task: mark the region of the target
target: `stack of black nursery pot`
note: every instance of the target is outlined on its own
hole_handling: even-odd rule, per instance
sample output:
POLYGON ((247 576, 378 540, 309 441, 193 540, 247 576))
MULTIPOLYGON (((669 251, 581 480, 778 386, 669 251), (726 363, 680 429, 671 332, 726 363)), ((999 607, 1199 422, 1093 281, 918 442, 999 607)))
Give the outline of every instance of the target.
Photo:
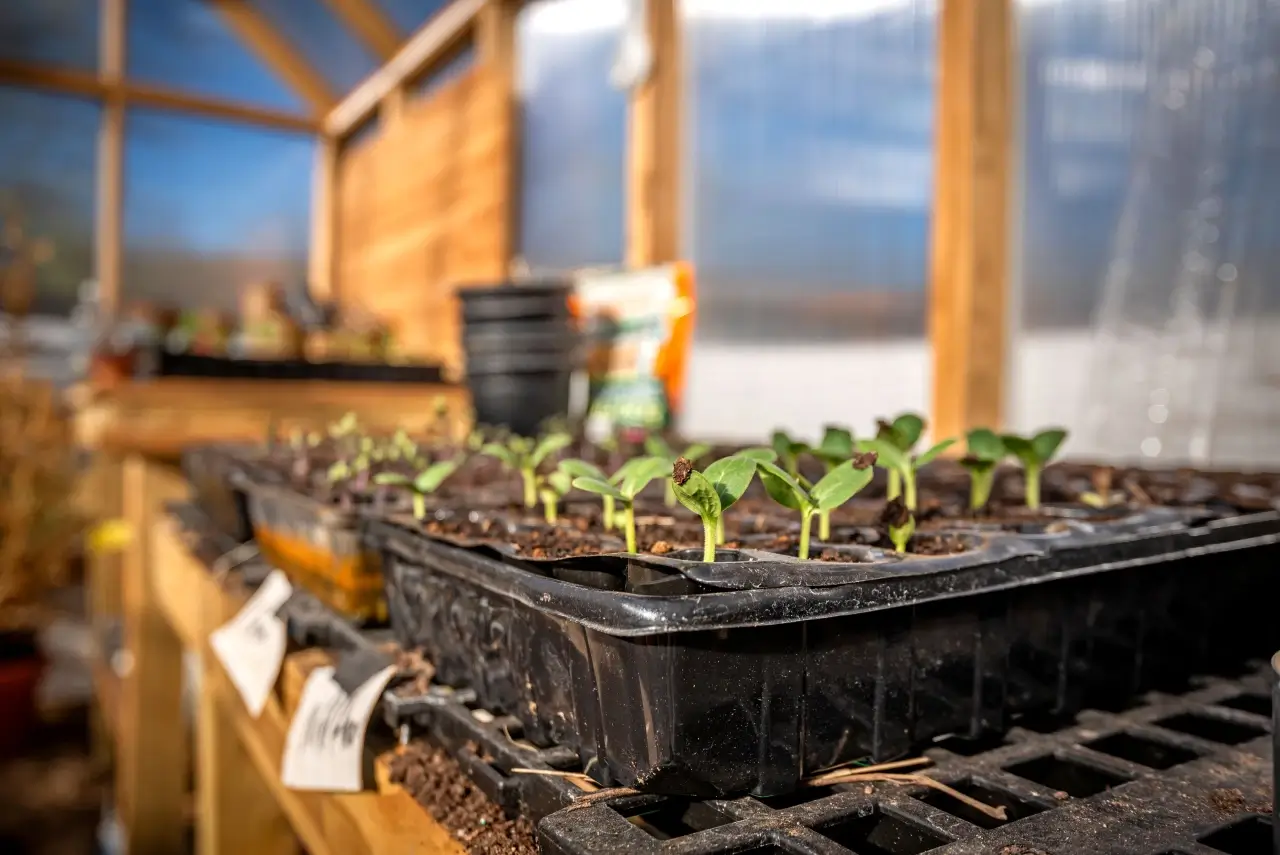
POLYGON ((521 435, 533 435, 547 419, 568 414, 572 373, 577 369, 580 351, 578 334, 568 306, 572 285, 567 281, 543 280, 458 289, 463 319, 463 338, 467 377, 477 424, 504 426, 521 435))

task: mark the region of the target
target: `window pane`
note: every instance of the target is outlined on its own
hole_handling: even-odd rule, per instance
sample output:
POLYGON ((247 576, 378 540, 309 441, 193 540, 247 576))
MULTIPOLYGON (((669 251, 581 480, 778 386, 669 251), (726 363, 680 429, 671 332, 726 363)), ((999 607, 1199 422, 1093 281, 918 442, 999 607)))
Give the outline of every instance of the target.
POLYGON ((300 289, 305 280, 314 143, 310 137, 134 109, 128 116, 126 137, 123 301, 144 300, 184 307, 207 305, 233 309, 242 285, 272 279, 291 289, 300 289))
POLYGON ((98 63, 98 40, 99 0, 11 0, 0 4, 0 59, 38 62, 87 70, 96 70, 98 63))
POLYGON ((683 0, 686 95, 683 251, 697 269, 698 315, 683 425, 690 433, 751 439, 779 426, 816 440, 825 421, 849 423, 861 432, 871 431, 875 416, 925 408, 928 397, 925 292, 932 183, 937 3, 931 0, 683 0), (763 390, 773 397, 767 409, 758 402, 763 390))
POLYGON ((922 335, 932 163, 935 3, 787 0, 738 5, 724 0, 685 0, 689 105, 688 247, 698 268, 700 288, 700 338, 718 340, 839 340, 876 335, 922 335))
POLYGON ((7 119, 0 123, 0 223, 16 210, 21 214, 27 239, 46 239, 52 244, 52 258, 37 268, 37 313, 68 314, 81 284, 93 275, 96 152, 101 110, 95 103, 0 86, 0 114, 7 119))
POLYGON ((260 62, 227 27, 212 3, 201 0, 132 0, 129 4, 128 37, 128 73, 133 78, 206 95, 265 106, 297 111, 303 106, 297 97, 260 62))
POLYGON ((256 0, 256 4, 281 34, 329 83, 336 94, 341 95, 353 87, 376 68, 378 64, 353 33, 345 28, 324 1, 300 3, 296 0, 256 0))
POLYGON ((611 86, 609 76, 625 14, 626 0, 537 0, 520 11, 516 31, 522 130, 520 249, 525 261, 536 269, 559 269, 621 262, 623 255, 624 172, 627 95, 611 86))
POLYGON ((450 0, 377 0, 377 3, 392 21, 407 35, 417 30, 442 8, 447 5, 450 0))

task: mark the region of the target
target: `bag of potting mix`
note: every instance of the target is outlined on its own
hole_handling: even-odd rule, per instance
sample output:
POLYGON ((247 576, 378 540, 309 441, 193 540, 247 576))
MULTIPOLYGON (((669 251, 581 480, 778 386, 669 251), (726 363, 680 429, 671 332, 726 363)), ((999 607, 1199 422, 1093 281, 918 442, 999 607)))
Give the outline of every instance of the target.
POLYGON ((684 262, 628 271, 583 271, 576 278, 572 307, 583 331, 587 354, 586 367, 589 383, 585 428, 587 435, 596 440, 615 434, 642 435, 667 429, 680 408, 693 329, 695 302, 693 268, 684 262))

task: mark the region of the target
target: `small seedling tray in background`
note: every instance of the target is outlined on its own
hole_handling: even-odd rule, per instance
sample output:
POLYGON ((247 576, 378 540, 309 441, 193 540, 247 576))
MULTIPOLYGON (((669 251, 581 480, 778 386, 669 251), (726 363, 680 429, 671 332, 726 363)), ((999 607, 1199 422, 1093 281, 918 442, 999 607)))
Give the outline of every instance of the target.
POLYGON ((287 381, 301 380, 409 384, 437 384, 442 382, 442 368, 434 364, 406 364, 315 362, 297 359, 259 360, 172 353, 161 349, 158 355, 154 373, 149 376, 287 381))
POLYGON ((736 561, 712 564, 653 556, 609 556, 534 562, 490 548, 452 546, 382 519, 366 526, 368 552, 381 556, 392 626, 402 646, 424 648, 443 683, 475 691, 480 706, 517 717, 531 741, 570 746, 600 783, 689 796, 778 795, 794 791, 801 779, 823 768, 861 759, 890 760, 924 740, 953 731, 976 741, 1007 728, 1011 714, 1123 704, 1144 690, 1181 688, 1188 677, 1280 646, 1280 629, 1265 611, 1276 595, 1274 564, 1280 553, 1280 513, 1207 520, 1196 512, 1155 509, 1114 523, 1076 524, 1053 536, 983 535, 979 547, 952 557, 874 560, 844 565, 740 551, 736 561))

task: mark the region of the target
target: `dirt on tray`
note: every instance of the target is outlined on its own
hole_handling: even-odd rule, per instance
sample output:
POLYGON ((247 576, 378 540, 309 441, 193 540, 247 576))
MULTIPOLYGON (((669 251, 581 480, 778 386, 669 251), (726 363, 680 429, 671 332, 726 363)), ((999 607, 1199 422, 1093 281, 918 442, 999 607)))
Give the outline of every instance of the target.
POLYGON ((510 819, 471 782, 456 761, 442 749, 428 743, 417 741, 405 747, 390 763, 391 780, 402 786, 452 835, 473 855, 538 855, 536 836, 532 823, 524 817, 510 819))

